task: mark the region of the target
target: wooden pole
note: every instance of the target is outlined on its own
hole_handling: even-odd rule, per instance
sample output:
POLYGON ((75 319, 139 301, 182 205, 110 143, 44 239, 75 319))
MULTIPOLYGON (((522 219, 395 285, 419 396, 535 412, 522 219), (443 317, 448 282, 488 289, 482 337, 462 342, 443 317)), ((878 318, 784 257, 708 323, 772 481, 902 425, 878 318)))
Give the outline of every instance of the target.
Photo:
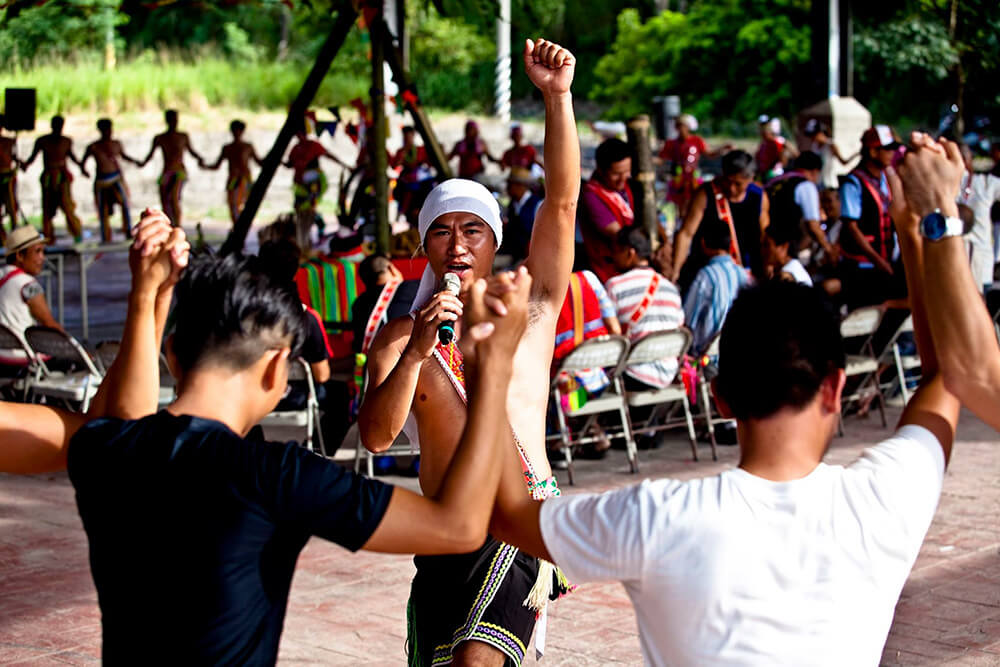
POLYGON ((650 119, 648 115, 638 115, 627 122, 627 139, 633 155, 632 173, 636 220, 641 222, 651 239, 654 250, 659 246, 659 228, 657 218, 655 191, 655 174, 650 143, 650 119))
MULTIPOLYGON (((397 49, 388 46, 384 49, 383 54, 403 97, 407 109, 410 113, 414 123, 415 128, 422 138, 430 161, 442 180, 451 179, 453 175, 445 153, 434 133, 430 122, 418 101, 414 104, 405 96, 405 91, 412 91, 416 96, 416 90, 402 62, 401 55, 397 49)), ((388 28, 380 22, 380 28, 384 35, 388 35, 388 28)), ((390 45, 392 41, 387 38, 386 45, 390 45)))
POLYGON ((254 218, 292 137, 303 122, 304 116, 330 66, 355 22, 357 14, 350 3, 343 3, 338 10, 338 17, 319 53, 297 96, 290 106, 288 115, 262 165, 261 170, 251 189, 246 203, 232 231, 220 250, 220 254, 225 255, 242 250, 254 218))
POLYGON ((370 93, 373 125, 368 146, 371 152, 371 162, 374 174, 375 198, 375 239, 377 252, 388 254, 390 245, 391 233, 388 217, 388 193, 386 143, 385 85, 384 79, 385 47, 392 42, 387 40, 388 32, 380 9, 379 15, 370 25, 372 87, 370 93))

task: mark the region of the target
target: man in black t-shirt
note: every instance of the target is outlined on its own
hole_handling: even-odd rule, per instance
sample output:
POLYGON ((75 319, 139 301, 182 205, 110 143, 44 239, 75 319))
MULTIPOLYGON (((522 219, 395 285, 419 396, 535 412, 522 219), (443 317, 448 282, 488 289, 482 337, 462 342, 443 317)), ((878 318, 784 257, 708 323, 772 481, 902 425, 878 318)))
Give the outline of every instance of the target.
MULTIPOLYGON (((90 546, 90 563, 102 612, 103 656, 106 662, 274 664, 296 558, 311 534, 352 549, 428 554, 466 552, 483 543, 498 484, 512 354, 525 328, 531 278, 524 272, 496 277, 487 296, 485 281, 477 283, 467 316, 470 329, 465 360, 471 386, 468 422, 447 480, 433 499, 354 475, 328 460, 293 445, 246 441, 246 432, 277 405, 286 384, 288 360, 301 344, 303 312, 294 295, 270 282, 256 258, 223 260, 207 259, 188 269, 178 290, 175 330, 168 345, 168 358, 179 387, 179 396, 166 410, 136 420, 98 419, 80 428, 68 443, 68 469, 90 546)), ((134 283, 121 351, 97 400, 103 414, 134 418, 155 409, 158 340, 165 314, 160 286, 166 282, 172 251, 137 247, 130 259, 134 269, 148 263, 162 278, 134 283)), ((41 426, 16 427, 5 404, 0 412, 0 436, 21 441, 0 454, 0 470, 21 472, 58 467, 59 448, 79 422, 47 407, 32 406, 41 426)), ((140 222, 138 239, 145 239, 152 225, 176 236, 164 215, 155 212, 140 222)))

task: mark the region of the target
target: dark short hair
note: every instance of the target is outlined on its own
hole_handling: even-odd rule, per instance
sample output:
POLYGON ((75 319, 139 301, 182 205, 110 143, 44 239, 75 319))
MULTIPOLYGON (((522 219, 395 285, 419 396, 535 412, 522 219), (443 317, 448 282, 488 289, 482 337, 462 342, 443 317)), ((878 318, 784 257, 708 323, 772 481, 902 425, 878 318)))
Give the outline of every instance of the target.
POLYGON ((169 123, 177 121, 178 117, 178 111, 175 109, 167 109, 164 114, 165 121, 169 123))
POLYGON ((414 127, 415 126, 408 125, 402 127, 402 133, 406 134, 407 133, 415 133, 416 131, 414 127))
POLYGON ((246 123, 238 119, 231 122, 230 127, 231 132, 241 132, 245 131, 246 127, 246 123))
POLYGON ((801 240, 802 236, 800 226, 796 223, 799 221, 774 221, 766 228, 765 233, 776 245, 789 244, 790 252, 795 253, 801 240))
POLYGON ((112 123, 111 119, 107 118, 102 118, 97 121, 96 126, 99 132, 110 132, 112 129, 112 123))
POLYGON ((297 296, 283 285, 278 284, 264 271, 260 258, 231 255, 223 259, 203 257, 196 258, 188 268, 178 286, 172 347, 180 368, 186 371, 208 364, 219 365, 238 371, 248 368, 258 361, 267 350, 287 346, 291 349, 291 356, 297 356, 305 336, 304 310, 297 296))
POLYGON ((358 266, 358 275, 368 290, 371 289, 377 285, 377 281, 380 275, 384 273, 389 267, 392 261, 384 254, 380 253, 376 253, 365 258, 358 266))
POLYGON ((603 171, 610 169, 612 165, 625 159, 632 157, 631 150, 625 142, 615 138, 611 138, 602 142, 597 148, 595 154, 595 159, 597 168, 603 171))
POLYGON ((748 152, 738 149, 727 152, 722 159, 722 173, 726 176, 732 176, 743 175, 752 176, 753 168, 753 158, 748 152))
POLYGON ((738 420, 765 419, 785 408, 801 409, 815 397, 823 380, 845 365, 844 343, 840 333, 840 318, 830 301, 818 289, 779 280, 743 289, 730 309, 721 333, 717 390, 738 420))
POLYGON ((807 150, 802 152, 794 161, 794 165, 796 169, 809 171, 816 170, 821 170, 823 165, 823 158, 816 152, 807 150))
POLYGON ((56 115, 51 118, 50 127, 63 127, 65 123, 64 117, 60 115, 56 115))
POLYGON ((623 227, 616 236, 616 242, 619 247, 625 247, 633 249, 640 259, 649 259, 652 253, 651 241, 643 228, 637 225, 623 227))
POLYGON ((295 276, 299 268, 301 257, 301 250, 297 243, 289 239, 275 239, 263 243, 260 247, 258 253, 262 269, 278 284, 288 284, 294 282, 295 276))
POLYGON ((732 240, 732 235, 728 225, 723 222, 717 222, 714 224, 704 224, 701 236, 702 240, 708 250, 729 250, 732 240))

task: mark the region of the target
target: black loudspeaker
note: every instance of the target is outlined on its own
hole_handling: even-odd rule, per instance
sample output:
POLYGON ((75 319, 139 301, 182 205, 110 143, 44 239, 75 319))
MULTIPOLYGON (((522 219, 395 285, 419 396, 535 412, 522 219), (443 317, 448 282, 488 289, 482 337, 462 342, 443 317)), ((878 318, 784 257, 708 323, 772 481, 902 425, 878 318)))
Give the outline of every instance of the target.
POLYGON ((6 88, 5 92, 4 107, 5 125, 8 130, 15 131, 33 131, 35 127, 36 107, 36 89, 28 89, 6 88))

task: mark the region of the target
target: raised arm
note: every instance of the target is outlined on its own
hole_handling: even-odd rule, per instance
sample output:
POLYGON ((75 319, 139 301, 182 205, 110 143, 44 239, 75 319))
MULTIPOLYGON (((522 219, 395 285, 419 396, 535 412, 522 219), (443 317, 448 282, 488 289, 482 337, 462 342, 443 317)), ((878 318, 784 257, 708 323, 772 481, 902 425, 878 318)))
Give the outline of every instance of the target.
POLYGON ((544 160, 546 165, 546 196, 536 216, 526 265, 534 278, 535 299, 546 300, 556 313, 564 300, 573 263, 576 214, 580 185, 580 149, 570 89, 575 69, 575 57, 567 50, 546 40, 526 41, 524 51, 525 69, 532 82, 542 92, 545 108, 544 160))
MULTIPOLYGON (((963 237, 951 237, 923 243, 924 279, 928 319, 935 343, 938 361, 945 386, 979 417, 995 429, 1000 431, 1000 351, 992 322, 972 276, 963 237)), ((906 198, 916 220, 938 208, 946 216, 958 216, 955 198, 963 167, 961 156, 956 145, 945 140, 938 144, 925 135, 915 134, 912 141, 917 150, 907 155, 899 174, 906 198)))
POLYGON ((146 209, 138 227, 129 259, 133 277, 126 322, 118 355, 109 370, 88 413, 91 417, 110 416, 128 419, 135 419, 155 412, 158 406, 159 386, 159 356, 160 342, 174 287, 187 261, 189 247, 182 229, 172 227, 163 213, 146 209))
POLYGON ((704 190, 698 189, 690 205, 682 227, 675 235, 673 251, 673 259, 672 272, 670 278, 674 284, 678 281, 682 267, 688 257, 693 239, 699 228, 703 218, 707 202, 707 196, 704 190))
POLYGON ((893 196, 891 212, 897 231, 904 263, 915 339, 921 362, 922 379, 920 385, 901 416, 899 425, 915 424, 926 428, 932 432, 942 447, 946 464, 949 460, 959 415, 960 404, 957 398, 946 389, 943 377, 939 373, 937 350, 942 349, 941 342, 934 337, 928 321, 927 289, 929 285, 924 272, 925 254, 928 244, 924 243, 919 231, 919 217, 913 212, 904 195, 902 185, 895 171, 889 168, 887 175, 893 196))
POLYGON ((523 267, 515 278, 504 274, 493 280, 506 281, 512 289, 503 296, 507 314, 501 317, 487 310, 485 281, 478 281, 473 288, 469 303, 467 338, 476 341, 474 350, 465 355, 466 370, 470 385, 468 417, 460 442, 438 493, 430 499, 399 488, 395 489, 384 518, 364 548, 372 551, 415 553, 467 552, 479 547, 485 539, 501 473, 501 452, 514 452, 514 447, 506 447, 509 430, 506 409, 506 395, 512 372, 512 359, 527 322, 531 277, 523 267))

